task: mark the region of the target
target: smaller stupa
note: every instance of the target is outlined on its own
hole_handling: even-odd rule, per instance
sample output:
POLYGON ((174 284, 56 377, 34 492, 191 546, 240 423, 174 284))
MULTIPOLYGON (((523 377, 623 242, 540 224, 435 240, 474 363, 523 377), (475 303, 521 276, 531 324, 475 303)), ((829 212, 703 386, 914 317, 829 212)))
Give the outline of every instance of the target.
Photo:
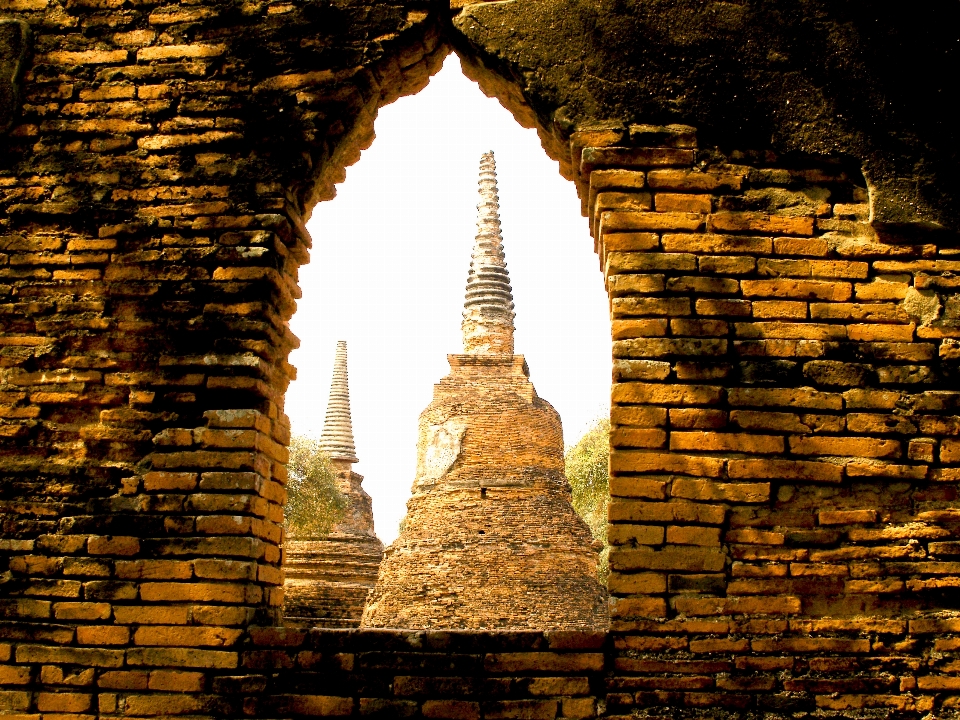
POLYGON ((285 579, 284 619, 287 625, 310 627, 358 627, 367 596, 374 586, 383 554, 383 545, 375 534, 371 499, 361 486, 363 477, 351 469, 357 461, 350 408, 346 341, 338 341, 324 427, 319 444, 329 456, 338 481, 339 489, 349 499, 345 517, 324 537, 292 537, 287 540, 284 551, 285 579))

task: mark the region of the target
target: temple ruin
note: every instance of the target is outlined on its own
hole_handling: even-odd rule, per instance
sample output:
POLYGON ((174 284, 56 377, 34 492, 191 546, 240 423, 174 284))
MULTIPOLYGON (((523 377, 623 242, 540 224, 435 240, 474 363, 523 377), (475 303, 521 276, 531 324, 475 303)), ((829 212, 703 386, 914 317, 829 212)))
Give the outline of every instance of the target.
POLYGON ((26 719, 401 717, 464 720, 592 718, 950 720, 960 717, 960 283, 960 128, 954 111, 960 2, 922 3, 898 13, 879 3, 803 2, 399 2, 380 0, 158 3, 114 0, 2 0, 0 15, 0 715, 26 719), (289 424, 284 413, 299 267, 310 258, 305 221, 373 141, 377 109, 423 88, 452 51, 466 73, 536 135, 561 175, 576 186, 611 303, 610 632, 283 628, 282 542, 289 424))
POLYGON ((375 588, 364 612, 362 626, 424 629, 605 630, 608 622, 606 593, 597 581, 597 551, 588 528, 573 509, 563 467, 563 440, 560 417, 550 404, 536 395, 524 357, 514 353, 514 307, 501 236, 494 156, 492 152, 481 157, 479 218, 467 283, 462 325, 463 353, 447 356, 452 372, 435 386, 433 400, 420 416, 417 473, 399 536, 387 550, 375 588))
POLYGON ((351 470, 357 461, 350 409, 346 341, 338 341, 324 426, 319 445, 329 455, 340 489, 347 499, 346 516, 323 537, 289 537, 284 544, 284 619, 286 625, 312 627, 353 627, 359 625, 365 602, 376 581, 378 568, 383 555, 383 545, 375 534, 371 498, 361 486, 363 477, 351 470))

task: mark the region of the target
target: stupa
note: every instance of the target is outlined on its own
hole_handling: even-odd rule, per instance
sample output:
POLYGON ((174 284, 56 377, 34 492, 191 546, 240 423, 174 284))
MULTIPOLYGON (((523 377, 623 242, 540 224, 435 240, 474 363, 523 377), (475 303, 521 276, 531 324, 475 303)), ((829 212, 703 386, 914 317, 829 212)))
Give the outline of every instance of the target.
POLYGON ((597 551, 588 528, 573 509, 564 470, 561 419, 553 407, 535 393, 524 356, 514 353, 514 305, 501 237, 494 155, 490 152, 481 157, 479 220, 467 283, 462 326, 463 354, 448 355, 451 372, 435 386, 433 400, 420 416, 416 478, 398 538, 386 551, 375 589, 368 601, 360 626, 426 629, 538 629, 547 630, 604 629, 608 626, 607 594, 597 579, 597 551))
POLYGON ((345 517, 324 537, 291 537, 286 541, 284 551, 285 579, 284 619, 287 625, 313 627, 356 627, 359 623, 365 602, 376 581, 379 564, 383 555, 383 545, 375 534, 371 499, 361 486, 363 477, 351 469, 357 461, 350 408, 346 341, 338 341, 324 427, 319 444, 329 457, 338 481, 339 488, 348 501, 345 517))

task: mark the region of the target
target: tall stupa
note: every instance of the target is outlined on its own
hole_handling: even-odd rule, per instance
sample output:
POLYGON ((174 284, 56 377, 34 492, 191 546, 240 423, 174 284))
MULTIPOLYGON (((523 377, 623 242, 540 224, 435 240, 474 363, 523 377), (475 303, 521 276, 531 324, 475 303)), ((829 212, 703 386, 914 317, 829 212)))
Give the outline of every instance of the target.
POLYGON ((463 353, 448 356, 451 372, 435 386, 433 400, 420 416, 417 473, 398 539, 386 551, 374 592, 370 595, 360 626, 426 629, 538 629, 547 630, 604 629, 608 626, 607 593, 597 580, 597 553, 589 529, 573 509, 564 470, 561 420, 554 408, 535 393, 524 356, 514 354, 514 305, 501 237, 494 155, 490 152, 481 157, 479 219, 467 283, 462 325, 463 353))
POLYGON ((291 537, 286 541, 284 551, 285 583, 284 617, 286 624, 307 627, 356 627, 359 623, 365 602, 376 581, 378 569, 383 553, 383 545, 375 534, 371 498, 361 486, 363 477, 351 469, 357 461, 350 408, 346 341, 338 341, 336 349, 333 374, 324 425, 319 444, 329 457, 340 489, 348 501, 344 518, 323 537, 291 537))

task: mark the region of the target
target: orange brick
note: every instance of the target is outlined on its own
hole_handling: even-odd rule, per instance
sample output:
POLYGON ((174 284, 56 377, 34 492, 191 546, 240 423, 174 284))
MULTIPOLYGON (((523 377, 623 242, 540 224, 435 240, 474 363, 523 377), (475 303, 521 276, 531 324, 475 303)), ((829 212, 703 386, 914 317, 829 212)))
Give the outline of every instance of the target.
POLYGON ((814 221, 812 217, 795 217, 768 215, 762 213, 748 212, 719 212, 710 216, 708 222, 708 229, 713 232, 755 232, 788 235, 795 235, 808 236, 813 235, 814 221))
POLYGON ((941 442, 940 455, 941 462, 948 463, 955 463, 960 462, 960 439, 946 439, 941 442))
POLYGON ((596 194, 594 210, 595 217, 606 210, 650 210, 652 206, 652 199, 650 194, 646 192, 632 192, 604 191, 596 194))
POLYGON ((662 244, 664 251, 681 253, 728 254, 769 254, 772 249, 772 241, 768 238, 695 233, 673 234, 668 233, 663 235, 662 244))
POLYGON ((699 229, 703 224, 704 218, 700 213, 680 212, 645 212, 607 211, 601 214, 600 219, 601 233, 631 231, 693 231, 699 229))
POLYGON ((775 279, 777 280, 741 280, 741 287, 745 297, 777 297, 808 300, 814 299, 841 302, 850 298, 852 294, 852 285, 848 282, 834 282, 814 280, 775 279))
POLYGON ((121 645, 126 644, 129 640, 129 629, 125 627, 109 626, 85 626, 77 628, 77 640, 80 645, 121 645))
POLYGON ((480 703, 461 700, 425 700, 421 709, 423 717, 435 720, 480 720, 480 703))
POLYGON ((143 478, 144 482, 144 489, 148 492, 171 490, 192 490, 196 487, 198 479, 198 473, 182 472, 160 472, 156 471, 146 473, 143 478))
POLYGON ((723 483, 700 479, 676 477, 673 481, 670 492, 672 497, 700 500, 726 501, 744 503, 758 503, 768 501, 770 496, 770 483, 723 483))
POLYGON ((818 512, 818 520, 821 525, 834 525, 877 522, 877 514, 876 510, 870 509, 863 509, 861 510, 827 510, 818 512))
POLYGON ((611 593, 620 594, 658 594, 666 592, 666 576, 658 573, 634 573, 628 574, 616 572, 610 572, 608 579, 608 588, 611 593))
POLYGON ((825 437, 791 437, 790 442, 791 453, 803 455, 828 455, 858 457, 885 458, 900 458, 902 453, 900 441, 858 437, 829 438, 825 437))
POLYGON ((693 192, 701 191, 708 192, 720 189, 737 190, 741 188, 743 177, 738 174, 705 172, 696 170, 678 169, 656 169, 648 172, 648 183, 652 188, 693 192))
POLYGON ((672 431, 670 435, 670 450, 717 451, 744 453, 761 453, 765 454, 780 453, 784 452, 784 442, 782 437, 778 436, 741 433, 693 432, 682 432, 672 431))
POLYGON ((149 626, 138 628, 134 634, 134 642, 138 645, 151 645, 180 647, 203 646, 228 646, 234 644, 241 635, 241 631, 233 628, 199 627, 195 626, 149 626))
POLYGON ((139 552, 140 548, 139 540, 133 537, 111 536, 92 536, 88 539, 87 550, 91 555, 108 555, 125 556, 134 555, 139 552))
POLYGON ((658 448, 666 445, 667 433, 661 429, 617 427, 612 430, 610 436, 611 447, 658 448))
POLYGON ((666 539, 667 543, 682 545, 715 546, 720 546, 720 529, 716 528, 689 526, 668 526, 666 530, 666 539))
POLYGON ((617 340, 641 337, 647 337, 666 336, 668 327, 668 320, 659 318, 643 319, 618 319, 612 320, 612 339, 617 340))
POLYGON ((669 523, 673 522, 698 523, 713 525, 721 525, 726 517, 726 511, 723 506, 689 502, 647 502, 612 498, 608 506, 608 515, 611 522, 669 523))
POLYGON ((140 690, 147 689, 148 683, 148 673, 144 671, 108 671, 100 674, 97 681, 99 688, 126 690, 140 690))
POLYGON ((80 602, 67 602, 53 604, 54 617, 60 620, 104 620, 109 619, 111 612, 111 607, 109 603, 80 602))
POLYGON ((807 303, 796 301, 754 301, 752 304, 752 312, 754 317, 761 318, 779 318, 802 319, 806 318, 808 313, 808 308, 807 303))
POLYGON ((828 393, 806 388, 789 389, 731 388, 727 394, 730 404, 743 407, 774 407, 803 408, 813 410, 843 410, 843 396, 837 393, 828 393))
POLYGON ((783 545, 785 541, 785 535, 780 532, 767 531, 750 528, 741 528, 743 529, 730 530, 726 533, 725 538, 727 542, 769 545, 783 545))
POLYGON ((696 457, 681 454, 659 453, 654 451, 626 450, 615 449, 611 452, 610 461, 610 471, 616 473, 622 473, 634 472, 639 473, 660 472, 717 477, 722 473, 723 461, 714 458, 696 457))
POLYGON ((26 666, 0 665, 0 685, 25 685, 31 683, 31 668, 26 666))
POLYGON ((170 670, 156 670, 149 673, 148 687, 152 690, 184 692, 199 692, 204 689, 205 681, 205 675, 201 672, 186 672, 170 670))
POLYGON ((611 615, 616 618, 632 617, 661 618, 666 616, 666 603, 664 599, 655 597, 631 597, 627 598, 617 597, 611 599, 612 608, 611 615))
POLYGON ((659 248, 660 244, 660 237, 655 233, 649 233, 636 232, 632 233, 608 233, 603 236, 603 245, 606 252, 620 251, 618 252, 641 251, 659 248))
MULTIPOLYGON (((673 602, 677 611, 684 614, 704 616, 713 615, 777 615, 794 614, 800 612, 800 602, 798 598, 792 597, 762 597, 692 598, 676 597, 673 602)), ((757 641, 753 641, 755 651, 761 651, 756 646, 757 641)))
POLYGON ((645 174, 641 171, 617 169, 598 169, 591 172, 589 180, 591 189, 598 190, 607 188, 626 189, 641 189, 645 187, 645 174))
POLYGON ((37 708, 44 713, 56 712, 65 713, 81 713, 90 709, 92 702, 92 696, 88 694, 63 692, 56 693, 40 692, 37 697, 37 708))
POLYGON ((657 499, 665 499, 667 482, 656 478, 634 477, 625 477, 618 476, 609 478, 611 496, 630 497, 637 497, 657 499))
POLYGON ((685 212, 706 214, 711 212, 712 206, 712 196, 704 194, 687 194, 658 192, 655 196, 655 207, 658 212, 685 212))
POLYGON ((715 386, 687 384, 679 385, 671 385, 652 383, 625 382, 616 384, 612 387, 611 398, 613 403, 664 405, 711 405, 718 404, 723 396, 723 389, 715 386))

